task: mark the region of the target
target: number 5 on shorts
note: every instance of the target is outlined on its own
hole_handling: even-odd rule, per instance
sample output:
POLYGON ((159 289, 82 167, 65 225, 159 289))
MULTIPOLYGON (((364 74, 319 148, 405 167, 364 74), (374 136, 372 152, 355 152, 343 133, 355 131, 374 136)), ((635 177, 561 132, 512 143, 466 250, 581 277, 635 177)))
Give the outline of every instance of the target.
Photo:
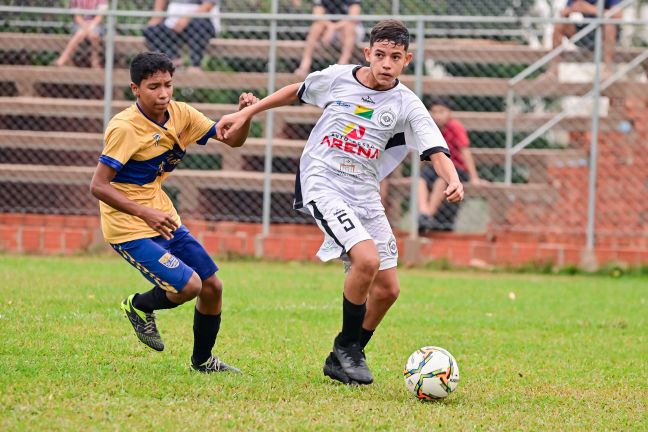
POLYGON ((342 226, 345 230, 345 232, 349 232, 351 230, 355 228, 355 226, 351 220, 346 213, 347 212, 343 212, 338 215, 337 216, 338 221, 340 222, 342 226))

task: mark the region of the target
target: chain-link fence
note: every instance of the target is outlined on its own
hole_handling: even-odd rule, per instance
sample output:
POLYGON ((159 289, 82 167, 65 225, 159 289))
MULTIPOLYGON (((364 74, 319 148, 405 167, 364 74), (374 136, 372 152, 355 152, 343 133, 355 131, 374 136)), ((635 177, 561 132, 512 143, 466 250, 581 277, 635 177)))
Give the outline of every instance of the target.
MULTIPOLYGON (((593 231, 602 239, 646 244, 648 211, 647 115, 648 87, 646 80, 648 4, 627 0, 600 20, 586 10, 566 10, 563 2, 536 0, 469 2, 450 0, 430 3, 418 0, 347 2, 273 1, 269 0, 170 2, 164 11, 153 11, 153 1, 123 0, 13 1, 0 7, 0 211, 57 214, 97 214, 97 201, 88 194, 88 185, 102 147, 102 133, 106 119, 133 103, 128 68, 131 58, 146 49, 167 52, 177 65, 174 99, 189 102, 214 120, 237 109, 238 94, 248 90, 261 97, 287 84, 301 81, 307 72, 338 62, 363 64, 368 32, 379 19, 398 13, 411 31, 414 60, 401 79, 430 107, 454 153, 466 185, 466 201, 457 207, 436 200, 436 176, 412 157, 383 182, 384 203, 394 228, 413 233, 439 230, 480 233, 522 233, 540 236, 548 241, 571 239, 582 244, 593 231), (323 21, 320 15, 339 15, 323 21)), ((204 219, 273 223, 313 223, 292 209, 294 179, 305 140, 322 111, 305 105, 279 108, 255 119, 247 144, 236 150, 214 142, 206 146, 193 146, 165 185, 182 215, 204 219)))

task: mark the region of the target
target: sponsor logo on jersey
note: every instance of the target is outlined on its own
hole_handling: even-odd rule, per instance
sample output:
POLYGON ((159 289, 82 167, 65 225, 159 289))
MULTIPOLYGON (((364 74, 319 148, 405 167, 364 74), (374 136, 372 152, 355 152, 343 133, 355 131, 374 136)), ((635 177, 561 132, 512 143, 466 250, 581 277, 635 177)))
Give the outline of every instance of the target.
POLYGON ((323 251, 329 251, 334 249, 339 246, 337 244, 333 239, 328 239, 321 245, 320 250, 323 251))
POLYGON ((345 157, 340 159, 339 162, 339 171, 344 172, 350 174, 356 174, 356 166, 353 162, 353 160, 345 157))
POLYGON ((335 105, 338 106, 346 108, 350 108, 351 106, 352 105, 343 101, 341 101, 339 100, 334 102, 335 105))
POLYGON ((152 137, 154 142, 154 145, 157 146, 159 145, 161 139, 161 135, 159 133, 155 133, 152 137))
POLYGON ((379 151, 377 148, 366 148, 358 143, 341 139, 341 136, 337 137, 335 133, 330 136, 327 135, 321 140, 320 144, 326 144, 330 148, 334 147, 348 153, 356 154, 359 156, 363 156, 369 159, 378 159, 379 151))
POLYGON ((356 110, 355 108, 354 114, 364 118, 367 119, 371 119, 373 115, 374 110, 370 108, 360 105, 356 105, 356 110))
POLYGON ((343 130, 343 134, 349 138, 355 140, 361 140, 364 135, 366 130, 363 126, 357 125, 353 123, 348 123, 343 130))
POLYGON ((177 268, 179 265, 179 261, 176 257, 169 253, 166 253, 158 260, 161 264, 170 269, 177 268))
POLYGON ((363 96, 361 99, 362 101, 366 103, 375 104, 376 102, 369 96, 363 96))

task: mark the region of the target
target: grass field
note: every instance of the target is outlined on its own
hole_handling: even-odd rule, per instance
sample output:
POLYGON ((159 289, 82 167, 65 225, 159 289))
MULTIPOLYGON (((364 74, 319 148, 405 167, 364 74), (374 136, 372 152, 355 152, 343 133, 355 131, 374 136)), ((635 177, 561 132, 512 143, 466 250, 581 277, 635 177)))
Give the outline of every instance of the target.
POLYGON ((338 265, 248 262, 221 262, 220 276, 225 282, 225 309, 216 352, 225 360, 243 369, 244 375, 198 375, 187 370, 192 341, 192 305, 158 313, 158 324, 168 348, 159 354, 139 343, 117 305, 128 293, 148 288, 144 280, 124 262, 112 257, 62 258, 0 256, 0 430, 427 430, 648 430, 648 284, 645 278, 578 277, 437 272, 401 269, 402 295, 372 340, 366 354, 377 381, 372 386, 360 388, 337 385, 323 376, 321 366, 340 324, 342 271, 338 265), (410 352, 423 345, 441 345, 456 355, 462 376, 457 391, 443 402, 419 402, 405 390, 401 371, 410 352))

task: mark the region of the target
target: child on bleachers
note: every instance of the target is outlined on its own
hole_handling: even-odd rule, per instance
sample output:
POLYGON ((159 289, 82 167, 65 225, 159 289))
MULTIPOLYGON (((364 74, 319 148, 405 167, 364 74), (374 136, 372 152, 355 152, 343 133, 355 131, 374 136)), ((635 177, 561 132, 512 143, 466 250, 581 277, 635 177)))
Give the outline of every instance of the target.
MULTIPOLYGON (((89 40, 91 48, 90 55, 90 64, 92 68, 101 68, 99 52, 101 38, 104 33, 104 28, 101 24, 103 15, 82 15, 78 14, 74 16, 73 35, 66 47, 59 57, 55 62, 55 66, 64 66, 70 62, 72 56, 82 41, 89 40)), ((75 9, 102 10, 107 8, 107 0, 70 0, 70 8, 75 9)))

